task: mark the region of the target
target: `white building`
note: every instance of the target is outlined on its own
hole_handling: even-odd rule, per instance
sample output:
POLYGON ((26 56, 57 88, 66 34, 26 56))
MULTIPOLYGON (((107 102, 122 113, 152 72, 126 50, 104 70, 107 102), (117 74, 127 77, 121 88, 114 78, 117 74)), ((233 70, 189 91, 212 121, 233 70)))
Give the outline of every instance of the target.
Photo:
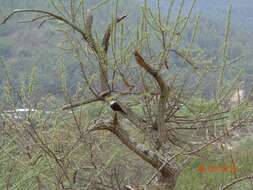
POLYGON ((240 104, 243 100, 245 96, 245 91, 243 89, 239 89, 235 91, 235 92, 230 99, 230 103, 234 105, 235 104, 240 104))

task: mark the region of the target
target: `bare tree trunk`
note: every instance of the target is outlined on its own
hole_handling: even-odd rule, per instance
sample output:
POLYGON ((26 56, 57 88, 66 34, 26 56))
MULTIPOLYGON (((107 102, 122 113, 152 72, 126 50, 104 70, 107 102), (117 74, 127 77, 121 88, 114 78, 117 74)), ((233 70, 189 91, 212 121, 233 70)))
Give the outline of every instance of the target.
POLYGON ((147 148, 142 144, 138 142, 133 138, 132 138, 126 130, 124 130, 124 126, 120 126, 119 123, 115 124, 114 121, 110 120, 101 120, 95 124, 91 126, 90 125, 89 131, 107 130, 111 132, 117 136, 119 140, 133 152, 139 156, 140 158, 148 163, 153 167, 158 170, 159 170, 160 174, 157 177, 157 181, 155 185, 153 185, 147 186, 148 190, 174 190, 176 185, 177 177, 179 176, 180 172, 179 168, 174 160, 169 158, 165 158, 161 155, 147 148), (169 162, 164 165, 164 164, 167 160, 171 160, 169 162))

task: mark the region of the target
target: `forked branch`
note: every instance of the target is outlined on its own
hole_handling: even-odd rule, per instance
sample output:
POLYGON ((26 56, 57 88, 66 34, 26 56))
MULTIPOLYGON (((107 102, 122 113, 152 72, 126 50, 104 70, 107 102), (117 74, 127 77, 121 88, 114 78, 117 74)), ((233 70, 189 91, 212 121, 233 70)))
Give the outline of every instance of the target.
MULTIPOLYGON (((91 132, 93 131, 106 130, 110 131, 111 132, 116 135, 121 142, 125 145, 132 151, 145 161, 149 163, 151 165, 156 169, 160 169, 160 168, 163 164, 165 160, 161 155, 154 152, 147 148, 142 144, 137 142, 134 138, 130 137, 129 133, 120 126, 119 124, 115 126, 112 120, 99 120, 99 121, 95 123, 96 124, 90 126, 88 130, 91 132)), ((179 171, 178 166, 169 162, 159 171, 164 175, 173 177, 178 174, 179 171)))
MULTIPOLYGON (((87 37, 85 33, 78 27, 63 17, 55 14, 49 11, 46 11, 38 9, 16 9, 18 10, 13 10, 13 12, 6 17, 1 23, 1 24, 5 24, 10 18, 19 13, 39 13, 44 15, 55 19, 59 21, 61 21, 69 26, 74 30, 78 32, 86 41, 87 39, 87 37)), ((44 18, 45 17, 40 17, 40 19, 44 18)), ((35 21, 38 19, 33 20, 35 21)))
POLYGON ((154 77, 154 78, 157 82, 161 90, 161 93, 165 91, 166 93, 169 89, 168 86, 159 73, 147 63, 146 63, 144 59, 138 51, 137 49, 134 53, 136 61, 136 63, 140 66, 152 76, 154 77))
POLYGON ((137 50, 133 53, 135 54, 136 63, 140 66, 152 76, 157 82, 160 88, 160 94, 158 107, 158 111, 156 119, 156 123, 158 128, 160 139, 159 139, 161 143, 160 144, 166 143, 167 135, 165 123, 166 104, 167 102, 170 90, 169 86, 167 85, 165 81, 160 74, 160 73, 153 68, 147 63, 146 63, 144 59, 137 50))

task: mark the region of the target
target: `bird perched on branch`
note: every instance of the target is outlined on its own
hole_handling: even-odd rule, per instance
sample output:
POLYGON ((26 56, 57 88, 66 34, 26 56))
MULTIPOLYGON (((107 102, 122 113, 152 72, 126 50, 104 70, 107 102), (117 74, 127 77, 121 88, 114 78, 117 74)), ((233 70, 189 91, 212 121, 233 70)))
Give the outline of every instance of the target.
POLYGON ((118 101, 112 100, 114 101, 110 101, 110 106, 112 110, 116 112, 120 112, 126 114, 121 107, 117 102, 118 101))

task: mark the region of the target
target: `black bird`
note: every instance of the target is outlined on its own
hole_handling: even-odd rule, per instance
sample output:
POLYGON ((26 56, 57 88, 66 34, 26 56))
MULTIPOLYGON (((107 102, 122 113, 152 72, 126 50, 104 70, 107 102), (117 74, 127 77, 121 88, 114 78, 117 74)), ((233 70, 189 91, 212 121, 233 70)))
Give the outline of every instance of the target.
POLYGON ((125 114, 126 114, 121 107, 116 101, 110 101, 110 106, 112 110, 117 112, 121 112, 125 114))

